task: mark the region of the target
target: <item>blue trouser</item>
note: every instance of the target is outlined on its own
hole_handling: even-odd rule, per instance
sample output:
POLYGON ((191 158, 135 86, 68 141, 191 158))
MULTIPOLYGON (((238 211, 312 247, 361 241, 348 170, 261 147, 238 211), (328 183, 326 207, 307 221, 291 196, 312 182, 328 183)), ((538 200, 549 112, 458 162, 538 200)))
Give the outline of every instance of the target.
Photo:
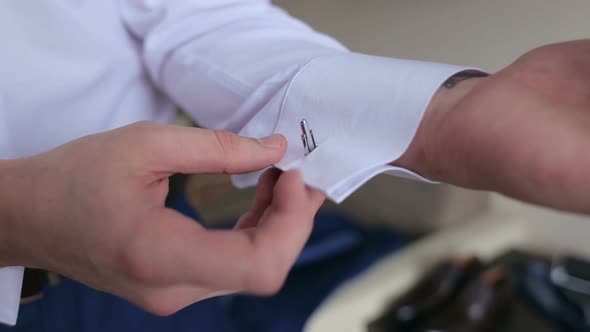
MULTIPOLYGON (((63 279, 58 285, 45 289, 43 299, 21 306, 18 322, 15 327, 0 326, 0 332, 127 332, 131 331, 152 332, 182 332, 186 331, 221 332, 291 332, 300 331, 308 317, 335 287, 364 270, 379 258, 401 247, 405 242, 400 236, 385 230, 363 230, 339 215, 321 214, 316 218, 316 224, 309 242, 289 276, 283 289, 274 297, 228 296, 211 299, 197 303, 169 317, 159 317, 152 315, 117 297, 91 289, 72 280, 63 279)), ((197 217, 183 197, 178 197, 170 206, 192 217, 197 217)))

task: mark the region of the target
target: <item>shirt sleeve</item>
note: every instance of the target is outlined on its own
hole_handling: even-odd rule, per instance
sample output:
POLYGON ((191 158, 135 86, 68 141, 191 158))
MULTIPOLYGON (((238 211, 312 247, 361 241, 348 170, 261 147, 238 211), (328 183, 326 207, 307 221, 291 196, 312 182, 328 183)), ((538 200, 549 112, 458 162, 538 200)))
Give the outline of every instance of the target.
MULTIPOLYGON (((365 55, 351 52, 332 38, 317 32, 265 0, 120 0, 121 15, 129 29, 142 43, 143 59, 155 84, 204 127, 231 130, 245 136, 260 137, 275 133, 285 134, 289 144, 287 154, 276 166, 284 170, 300 169, 306 183, 322 191, 335 202, 340 202, 373 176, 383 173, 427 181, 411 171, 388 165, 403 154, 411 142, 431 98, 444 81, 454 74, 471 68, 365 55), (319 148, 308 154, 304 153, 300 123, 304 118, 310 125, 319 148)), ((234 177, 234 183, 240 187, 256 184, 258 173, 234 177)))
POLYGON ((0 324, 16 325, 19 308, 21 288, 23 278, 24 268, 20 267, 6 267, 4 268, 0 268, 0 324))

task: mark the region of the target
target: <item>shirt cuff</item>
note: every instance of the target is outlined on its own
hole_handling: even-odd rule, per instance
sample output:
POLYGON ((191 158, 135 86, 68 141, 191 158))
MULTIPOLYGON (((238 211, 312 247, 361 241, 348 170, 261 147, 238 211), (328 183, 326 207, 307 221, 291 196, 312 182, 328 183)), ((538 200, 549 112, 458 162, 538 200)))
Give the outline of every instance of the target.
POLYGON ((4 268, 0 268, 0 324, 16 325, 18 312, 19 311, 20 297, 24 271, 24 267, 8 267, 4 268))
MULTIPOLYGON (((430 181, 409 170, 388 165, 406 151, 415 134, 423 115, 435 93, 448 78, 462 71, 478 69, 442 64, 371 56, 351 53, 317 58, 305 66, 284 89, 284 93, 273 99, 252 119, 240 133, 245 136, 259 137, 273 133, 283 134, 288 140, 287 154, 275 166, 285 171, 299 168, 307 184, 321 191, 338 204, 375 175, 383 173, 424 181, 430 181), (302 142, 300 124, 302 119, 306 120, 312 130, 318 147, 306 156, 302 142)), ((259 174, 249 174, 234 177, 234 184, 241 187, 255 184, 259 174)))

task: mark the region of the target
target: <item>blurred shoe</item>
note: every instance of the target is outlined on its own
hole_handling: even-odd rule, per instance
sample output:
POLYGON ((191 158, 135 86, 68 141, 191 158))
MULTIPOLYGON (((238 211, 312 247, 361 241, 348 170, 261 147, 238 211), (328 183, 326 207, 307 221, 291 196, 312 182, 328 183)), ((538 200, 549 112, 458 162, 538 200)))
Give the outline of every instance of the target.
POLYGON ((511 285, 506 269, 502 266, 496 266, 484 272, 477 278, 472 281, 461 294, 455 304, 442 316, 435 322, 431 323, 431 327, 419 330, 427 332, 482 332, 501 331, 501 327, 508 315, 510 310, 510 305, 513 299, 511 285))
POLYGON ((453 300, 471 279, 479 273, 482 267, 481 261, 477 257, 470 256, 466 257, 456 257, 435 267, 420 280, 410 291, 387 306, 383 314, 368 326, 368 332, 387 332, 395 330, 408 331, 419 326, 430 318, 435 313, 439 311, 453 300))
POLYGON ((590 332, 590 327, 586 319, 584 308, 560 291, 552 282, 550 276, 551 271, 549 265, 540 261, 534 261, 514 269, 513 273, 516 284, 519 291, 531 306, 537 310, 543 317, 549 320, 562 330, 576 332, 590 332))

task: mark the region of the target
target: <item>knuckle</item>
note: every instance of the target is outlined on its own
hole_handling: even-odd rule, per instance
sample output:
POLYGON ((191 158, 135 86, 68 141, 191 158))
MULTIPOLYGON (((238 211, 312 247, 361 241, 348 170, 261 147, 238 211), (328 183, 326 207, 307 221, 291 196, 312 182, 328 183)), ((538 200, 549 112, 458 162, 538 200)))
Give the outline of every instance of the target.
POLYGON ((135 142, 141 146, 148 146, 152 144, 158 143, 160 141, 160 137, 164 130, 164 126, 160 124, 154 122, 148 121, 141 121, 130 125, 130 135, 132 135, 134 139, 131 141, 135 142))
POLYGON ((143 120, 145 121, 139 121, 134 123, 128 126, 133 129, 140 132, 149 131, 156 129, 160 125, 152 121, 143 120))
POLYGON ((231 132, 222 130, 217 130, 213 132, 219 148, 225 155, 229 155, 239 150, 240 140, 239 142, 239 137, 235 134, 231 132))
POLYGON ((273 295, 280 291, 285 281, 287 274, 287 272, 277 264, 267 263, 259 263, 252 265, 248 272, 246 284, 246 290, 253 293, 261 295, 273 295))
POLYGON ((215 130, 213 134, 217 147, 216 147, 219 153, 219 162, 222 166, 221 173, 228 173, 229 169, 230 159, 238 152, 239 148, 240 141, 238 136, 232 132, 220 130, 215 130))
POLYGON ((109 135, 111 152, 119 156, 128 156, 132 150, 134 152, 141 151, 146 146, 152 143, 146 140, 150 140, 150 133, 153 133, 155 127, 154 123, 147 121, 139 121, 126 126, 113 130, 111 135, 109 135))

